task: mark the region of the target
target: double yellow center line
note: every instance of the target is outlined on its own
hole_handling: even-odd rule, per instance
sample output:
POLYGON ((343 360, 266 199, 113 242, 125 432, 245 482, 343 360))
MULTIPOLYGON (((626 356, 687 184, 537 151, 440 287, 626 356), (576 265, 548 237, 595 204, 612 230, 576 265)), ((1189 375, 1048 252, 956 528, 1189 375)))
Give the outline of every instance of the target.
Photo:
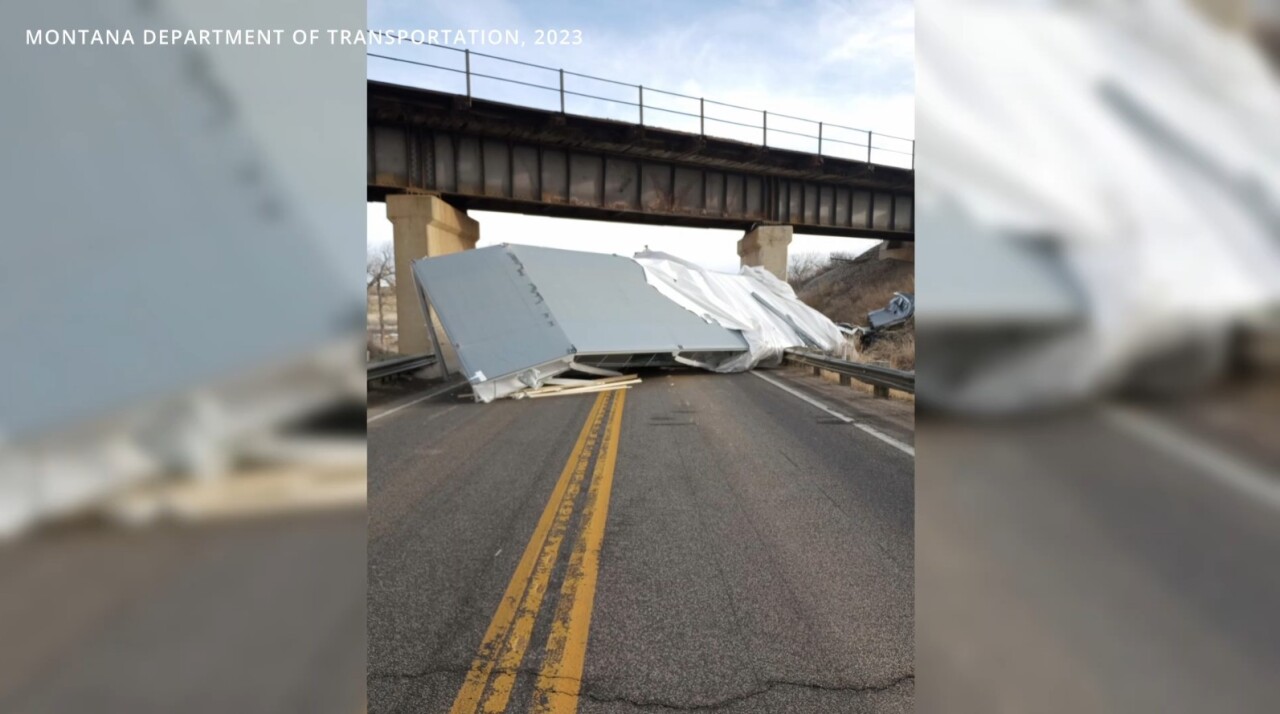
POLYGON ((534 691, 532 710, 541 714, 576 712, 598 573, 599 557, 605 528, 626 391, 601 392, 594 403, 585 424, 483 638, 482 643, 450 711, 454 714, 495 714, 506 710, 554 569, 587 472, 594 460, 591 479, 581 513, 579 533, 573 544, 534 691))

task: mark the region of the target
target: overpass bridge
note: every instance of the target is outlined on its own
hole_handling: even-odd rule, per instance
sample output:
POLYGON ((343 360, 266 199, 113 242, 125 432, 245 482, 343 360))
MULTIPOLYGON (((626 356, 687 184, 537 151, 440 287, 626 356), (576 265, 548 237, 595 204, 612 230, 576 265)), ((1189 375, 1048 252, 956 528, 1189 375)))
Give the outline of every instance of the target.
POLYGON ((870 132, 443 46, 420 45, 433 62, 369 52, 370 61, 403 71, 398 80, 432 84, 432 88, 369 79, 367 193, 370 202, 385 202, 394 228, 401 349, 428 352, 429 342, 408 267, 412 259, 472 248, 479 237, 479 225, 465 213, 472 209, 645 224, 744 230, 738 249, 744 265, 759 265, 784 278, 792 233, 870 238, 896 242, 914 240, 914 141, 870 132), (484 88, 514 88, 497 100, 484 88), (618 108, 635 118, 618 117, 618 108))

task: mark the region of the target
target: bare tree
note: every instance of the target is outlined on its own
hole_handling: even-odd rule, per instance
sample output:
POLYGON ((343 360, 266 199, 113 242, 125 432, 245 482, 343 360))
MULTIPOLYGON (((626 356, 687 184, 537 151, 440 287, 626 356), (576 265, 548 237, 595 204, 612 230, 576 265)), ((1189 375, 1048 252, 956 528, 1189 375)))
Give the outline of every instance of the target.
POLYGON ((826 256, 818 253, 798 253, 791 256, 788 267, 788 281, 793 288, 797 288, 826 269, 829 261, 826 256))
POLYGON ((386 339, 383 304, 383 287, 394 288, 395 284, 395 269, 394 256, 391 244, 384 244, 378 247, 370 247, 368 251, 366 268, 367 290, 374 290, 378 317, 379 348, 386 352, 386 339))

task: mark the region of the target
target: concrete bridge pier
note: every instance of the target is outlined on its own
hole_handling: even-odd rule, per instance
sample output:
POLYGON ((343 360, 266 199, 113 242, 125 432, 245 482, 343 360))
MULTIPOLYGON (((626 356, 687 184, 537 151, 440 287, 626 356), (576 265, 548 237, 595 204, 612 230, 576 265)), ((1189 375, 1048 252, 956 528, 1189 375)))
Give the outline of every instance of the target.
POLYGON ((914 242, 898 240, 886 240, 881 243, 879 247, 879 258, 882 260, 896 260, 915 263, 915 257, 914 242))
MULTIPOLYGON (((462 210, 450 205, 436 195, 411 194, 407 195, 390 195, 386 197, 387 216, 393 225, 393 243, 395 264, 399 350, 401 354, 435 353, 422 313, 420 300, 410 267, 413 261, 423 257, 443 255, 474 248, 479 238, 479 224, 462 210)), ((437 337, 441 340, 440 355, 451 373, 460 369, 456 353, 448 343, 434 310, 431 317, 437 337)))
POLYGON ((761 266, 783 281, 787 280, 788 268, 788 246, 792 239, 793 227, 789 225, 758 225, 746 234, 738 243, 738 251, 742 266, 761 266))

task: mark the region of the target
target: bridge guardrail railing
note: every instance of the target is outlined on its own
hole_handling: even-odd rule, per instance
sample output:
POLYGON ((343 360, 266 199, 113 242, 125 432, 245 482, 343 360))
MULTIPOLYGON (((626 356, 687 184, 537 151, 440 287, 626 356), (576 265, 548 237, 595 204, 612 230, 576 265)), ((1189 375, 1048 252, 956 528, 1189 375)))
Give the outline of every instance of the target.
POLYGON ((879 396, 887 396, 886 389, 893 389, 912 394, 915 394, 915 373, 874 365, 853 362, 822 354, 794 349, 786 351, 786 359, 793 362, 836 373, 844 377, 858 380, 873 386, 879 396))
POLYGON ((427 68, 462 75, 465 79, 465 97, 474 97, 473 79, 485 79, 558 94, 560 113, 567 113, 567 98, 582 98, 636 108, 637 123, 642 126, 656 126, 652 121, 646 124, 645 111, 660 112, 698 120, 698 134, 707 137, 707 123, 758 130, 760 145, 770 147, 770 136, 784 136, 815 141, 817 155, 835 155, 826 152, 832 147, 851 147, 859 156, 840 156, 864 161, 868 164, 893 165, 875 161, 877 152, 905 156, 910 169, 914 169, 914 139, 737 105, 676 92, 638 85, 475 51, 407 39, 392 33, 370 30, 370 35, 396 40, 393 44, 406 44, 454 53, 464 61, 461 68, 368 51, 366 56, 380 60, 427 68), (473 68, 473 58, 481 58, 519 67, 556 73, 558 85, 552 86, 522 79, 477 71, 473 68), (592 81, 635 90, 634 100, 603 96, 566 87, 566 78, 592 81), (698 102, 697 113, 655 105, 651 98, 646 104, 646 93, 698 102), (759 116, 759 124, 748 123, 740 113, 735 120, 707 113, 707 106, 759 116), (778 119, 807 126, 807 131, 777 127, 778 119), (852 134, 865 135, 865 140, 855 141, 831 136, 832 129, 845 136, 852 134), (776 126, 769 127, 771 117, 776 126))

